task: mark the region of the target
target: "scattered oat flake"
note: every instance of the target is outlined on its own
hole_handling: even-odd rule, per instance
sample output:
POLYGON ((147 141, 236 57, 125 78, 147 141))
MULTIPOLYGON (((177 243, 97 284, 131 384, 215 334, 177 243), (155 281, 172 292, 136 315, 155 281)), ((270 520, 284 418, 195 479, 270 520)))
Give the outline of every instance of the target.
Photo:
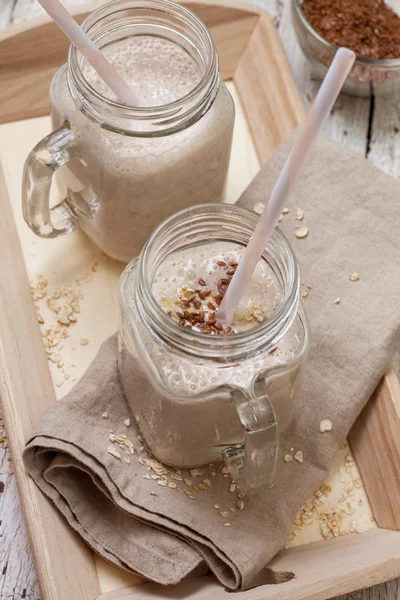
POLYGON ((263 212, 265 205, 263 203, 259 202, 255 204, 253 208, 254 211, 260 214, 263 212))
POLYGON ((302 463, 303 463, 303 452, 299 450, 295 453, 294 458, 297 462, 302 463))
POLYGON ((174 489, 178 488, 177 487, 177 484, 175 482, 171 481, 168 482, 168 487, 174 489))
POLYGON ((228 511, 220 511, 220 513, 219 514, 224 518, 228 517, 229 514, 228 511))
POLYGON ((131 423, 129 418, 124 420, 124 424, 126 427, 130 427, 131 423))
POLYGON ((192 480, 188 478, 184 478, 184 483, 189 487, 191 487, 192 483, 192 480))
POLYGON ((244 492, 240 490, 237 495, 239 499, 243 499, 245 497, 245 493, 244 492))
POLYGON ((350 282, 351 281, 358 281, 360 278, 360 276, 356 273, 355 272, 349 275, 350 282))
POLYGON ((243 500, 239 500, 236 504, 237 509, 241 511, 242 510, 244 509, 244 504, 243 500))
POLYGON ((163 487, 165 487, 169 484, 168 483, 165 479, 159 479, 157 482, 157 484, 163 487))
POLYGON ((333 427, 333 426, 332 422, 328 419, 324 420, 322 420, 319 425, 319 430, 322 434, 324 432, 331 431, 333 427))
POLYGON ((293 457, 292 456, 291 454, 286 454, 284 457, 284 461, 287 463, 291 462, 293 457))
POLYGON ((296 212, 296 220, 300 221, 303 220, 304 214, 304 210, 298 208, 296 212))
POLYGON ((231 525, 231 523, 227 522, 225 522, 224 525, 224 527, 230 527, 231 525))
POLYGON ((309 230, 310 229, 306 226, 303 226, 295 231, 295 234, 297 238, 301 239, 307 237, 309 230))
POLYGON ((165 467, 164 465, 153 459, 146 459, 146 464, 158 475, 164 475, 168 473, 168 471, 165 467))
POLYGON ((213 505, 215 509, 219 509, 220 508, 218 504, 215 504, 213 505))
POLYGON ((150 491, 150 495, 153 496, 157 496, 156 492, 152 491, 150 491))
POLYGON ((307 290, 303 290, 301 293, 301 297, 304 298, 308 296, 308 292, 307 290))
POLYGON ((102 415, 103 418, 106 419, 108 418, 108 412, 103 412, 102 415))
POLYGON ((355 528, 355 532, 359 534, 364 533, 365 530, 366 529, 361 526, 356 526, 355 528))
POLYGON ((193 499, 195 499, 195 491, 193 490, 185 490, 186 495, 190 498, 193 499))
POLYGON ((285 207, 282 211, 283 214, 288 214, 289 212, 289 208, 285 207))
POLYGON ((340 298, 339 297, 334 300, 334 304, 338 305, 340 302, 340 298))
POLYGON ((199 469, 195 468, 194 469, 190 469, 190 475, 194 478, 196 478, 200 473, 199 469))
POLYGON ((229 490, 232 494, 236 489, 236 484, 234 483, 232 483, 229 488, 229 490))
POLYGON ((88 338, 81 338, 80 340, 80 344, 83 346, 88 345, 89 343, 89 342, 88 338))
POLYGON ((128 464, 130 464, 130 458, 126 456, 125 458, 124 456, 124 461, 128 464))
POLYGON ((107 451, 113 456, 118 459, 121 459, 121 454, 115 449, 113 445, 109 445, 107 451))

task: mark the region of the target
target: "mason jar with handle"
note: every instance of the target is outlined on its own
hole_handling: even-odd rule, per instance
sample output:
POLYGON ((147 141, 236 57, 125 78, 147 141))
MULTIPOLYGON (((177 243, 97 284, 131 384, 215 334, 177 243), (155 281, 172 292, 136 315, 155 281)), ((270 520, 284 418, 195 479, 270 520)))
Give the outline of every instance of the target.
POLYGON ((236 334, 229 327, 224 332, 206 324, 215 322, 214 313, 204 313, 219 302, 210 284, 222 268, 229 275, 249 240, 258 219, 256 213, 231 205, 213 204, 189 208, 171 217, 157 228, 144 247, 139 257, 128 265, 121 277, 119 292, 120 319, 119 336, 119 366, 121 381, 133 414, 145 441, 156 459, 178 468, 189 468, 224 460, 237 484, 248 493, 270 486, 274 480, 280 434, 287 429, 293 418, 297 390, 309 348, 309 329, 300 299, 300 275, 298 263, 286 238, 279 230, 275 230, 259 264, 247 298, 239 305, 236 334), (188 290, 197 309, 196 326, 190 328, 185 320, 192 309, 187 297, 175 314, 171 301, 173 285, 180 295, 188 290), (185 277, 192 287, 181 287, 185 277), (248 310, 257 318, 248 320, 248 310))
POLYGON ((29 155, 24 168, 22 197, 24 218, 32 230, 41 237, 52 238, 81 227, 107 255, 127 263, 138 254, 156 225, 179 209, 202 202, 219 202, 222 196, 229 160, 234 120, 234 103, 219 74, 217 54, 209 32, 194 13, 168 0, 150 0, 144 4, 137 0, 115 0, 98 9, 81 25, 139 97, 140 107, 121 105, 77 49, 71 46, 67 63, 55 74, 50 89, 51 111, 54 131, 40 142, 29 155), (50 189, 54 173, 62 201, 54 207, 50 207, 50 189))

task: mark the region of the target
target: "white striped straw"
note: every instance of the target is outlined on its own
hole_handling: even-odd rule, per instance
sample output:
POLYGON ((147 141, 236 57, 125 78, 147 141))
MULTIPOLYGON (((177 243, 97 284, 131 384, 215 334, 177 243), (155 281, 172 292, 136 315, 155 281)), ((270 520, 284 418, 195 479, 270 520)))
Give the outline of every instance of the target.
POLYGON ((138 97, 97 48, 93 42, 68 12, 59 0, 38 0, 44 9, 58 26, 88 61, 107 85, 113 91, 119 102, 127 104, 131 106, 139 106, 138 97))
POLYGON ((271 236, 288 196, 299 177, 303 166, 313 146, 317 136, 331 110, 352 67, 355 59, 355 53, 347 48, 339 48, 323 81, 311 110, 306 119, 297 138, 292 150, 278 178, 253 234, 243 254, 236 271, 230 283, 223 300, 217 312, 218 321, 225 325, 231 323, 234 313, 271 236))

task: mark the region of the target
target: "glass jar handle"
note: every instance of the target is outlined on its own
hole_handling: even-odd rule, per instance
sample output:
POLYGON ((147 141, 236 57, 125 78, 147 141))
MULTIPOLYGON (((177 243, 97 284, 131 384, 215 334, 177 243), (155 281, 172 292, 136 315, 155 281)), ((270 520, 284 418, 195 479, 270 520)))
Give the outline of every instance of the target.
POLYGON ((235 396, 237 411, 244 430, 244 442, 238 445, 229 447, 223 451, 223 456, 231 474, 238 487, 246 493, 254 493, 266 487, 272 487, 274 482, 279 444, 278 426, 273 406, 268 395, 258 397, 252 394, 249 397, 241 393, 235 396))
POLYGON ((44 138, 32 150, 25 161, 22 184, 22 205, 24 218, 28 225, 36 235, 46 238, 53 238, 72 231, 79 226, 78 221, 65 200, 50 209, 50 190, 53 175, 58 168, 73 158, 79 158, 78 150, 75 144, 75 136, 67 121, 64 125, 44 138))

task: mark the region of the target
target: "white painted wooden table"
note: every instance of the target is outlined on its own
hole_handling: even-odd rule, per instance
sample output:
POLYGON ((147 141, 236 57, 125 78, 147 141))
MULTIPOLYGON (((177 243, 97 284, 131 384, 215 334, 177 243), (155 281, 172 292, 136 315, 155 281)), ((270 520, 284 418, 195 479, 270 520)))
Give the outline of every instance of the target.
MULTIPOLYGON (((368 98, 354 98, 347 96, 341 96, 335 106, 326 128, 326 133, 334 140, 342 143, 367 157, 376 165, 388 173, 400 179, 400 98, 385 99, 372 96, 368 98)), ((0 420, 0 600, 40 600, 40 596, 26 534, 25 526, 19 502, 15 479, 13 475, 6 440, 2 442, 5 434, 0 420)), ((295 38, 290 20, 290 0, 251 0, 256 4, 269 10, 274 17, 298 86, 307 108, 312 101, 320 83, 313 77, 308 63, 302 54, 295 38)), ((42 10, 36 0, 0 0, 0 28, 5 28, 11 23, 16 23, 40 14, 42 10)), ((341 600, 400 600, 400 579, 342 597, 341 600)), ((73 4, 87 4, 91 0, 63 0, 66 6, 73 4)), ((391 0, 390 4, 400 11, 400 0, 391 0)))

